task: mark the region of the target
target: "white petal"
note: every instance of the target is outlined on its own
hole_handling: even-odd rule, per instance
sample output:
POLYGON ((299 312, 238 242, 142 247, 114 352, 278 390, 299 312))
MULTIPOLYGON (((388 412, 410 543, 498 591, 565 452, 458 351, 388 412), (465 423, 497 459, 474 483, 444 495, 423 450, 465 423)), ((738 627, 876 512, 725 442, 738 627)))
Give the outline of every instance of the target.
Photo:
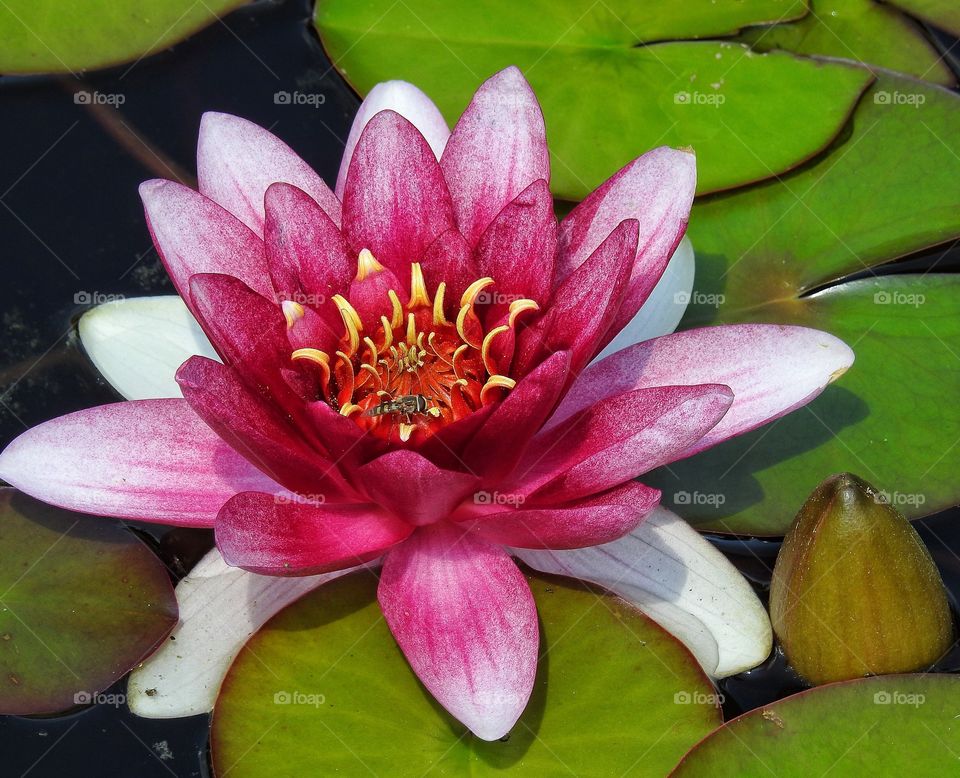
POLYGON ((128 683, 128 705, 134 714, 148 718, 173 718, 209 712, 213 706, 224 676, 243 645, 267 620, 287 605, 326 582, 351 572, 356 568, 307 577, 281 577, 263 576, 228 566, 217 549, 212 549, 175 588, 181 621, 159 649, 131 673, 128 683))
POLYGON ((395 80, 377 84, 363 101, 353 122, 345 147, 335 189, 336 196, 342 199, 349 165, 355 147, 366 124, 380 111, 392 110, 409 120, 423 135, 438 159, 444 150, 450 131, 440 111, 428 96, 415 86, 407 82, 395 80))
POLYGON ((632 533, 616 541, 601 546, 567 551, 512 550, 523 562, 538 570, 584 579, 601 585, 632 603, 683 642, 693 653, 710 676, 725 677, 755 667, 766 659, 772 647, 772 630, 766 611, 749 584, 725 556, 678 516, 663 508, 658 508, 632 533))
POLYGON ((79 322, 79 334, 87 354, 107 381, 127 400, 182 397, 182 393, 174 378, 176 371, 185 360, 196 353, 219 360, 209 341, 179 296, 171 295, 120 300, 99 305, 82 315, 79 322))
POLYGON ((692 294, 695 274, 695 256, 691 240, 685 236, 673 254, 662 276, 646 301, 634 317, 593 361, 597 361, 630 345, 673 332, 681 321, 692 294))

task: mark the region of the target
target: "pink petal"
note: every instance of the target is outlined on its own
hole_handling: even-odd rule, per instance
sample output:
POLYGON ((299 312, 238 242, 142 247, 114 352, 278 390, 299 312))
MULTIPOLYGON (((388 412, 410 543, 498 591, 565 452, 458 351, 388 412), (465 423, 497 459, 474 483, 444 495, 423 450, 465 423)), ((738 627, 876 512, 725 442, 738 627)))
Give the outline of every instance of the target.
POLYGON ((220 507, 236 492, 253 489, 279 492, 280 487, 241 457, 197 416, 186 402, 180 398, 124 402, 80 411, 48 421, 21 434, 0 456, 0 479, 45 502, 81 512, 185 526, 212 526, 220 507))
POLYGON ((235 496, 224 505, 217 518, 215 528, 217 546, 228 564, 256 573, 270 575, 314 575, 360 564, 375 558, 384 550, 401 541, 410 534, 413 526, 377 510, 375 506, 360 504, 328 505, 312 502, 303 497, 244 492, 235 496))
POLYGON ((525 507, 521 504, 517 509, 494 513, 475 520, 471 524, 471 531, 492 542, 522 548, 551 549, 570 549, 597 545, 613 541, 632 531, 658 504, 661 492, 638 483, 630 483, 584 500, 549 507, 525 507))
POLYGON ((516 723, 531 694, 537 667, 539 632, 535 605, 525 578, 502 548, 463 534, 463 530, 443 523, 420 529, 386 556, 377 596, 388 625, 415 673, 439 703, 483 740, 499 740, 516 723))
POLYGON ((447 285, 445 297, 451 316, 456 314, 455 308, 466 288, 481 276, 474 260, 472 250, 458 230, 454 228, 443 233, 435 239, 426 250, 422 258, 421 264, 426 284, 430 292, 435 292, 437 286, 442 280, 447 285))
POLYGON ((177 373, 177 380, 185 398, 197 415, 237 451, 274 480, 293 491, 322 492, 327 500, 355 499, 355 492, 346 485, 332 459, 311 446, 308 437, 311 430, 296 426, 294 422, 244 383, 233 369, 207 358, 196 356, 189 359, 177 373))
POLYGON ((606 398, 535 437, 523 461, 518 464, 514 475, 520 482, 518 489, 524 494, 534 494, 538 501, 568 501, 616 486, 677 458, 713 429, 728 410, 735 397, 728 387, 717 385, 647 388, 606 398))
POLYGON ((446 518, 463 499, 477 490, 479 479, 466 473, 443 470, 415 452, 407 450, 396 450, 379 457, 358 470, 359 479, 372 500, 412 524, 421 525, 432 523, 446 518))
POLYGON ((536 300, 542 307, 548 301, 552 287, 553 266, 557 243, 557 225, 553 209, 553 200, 546 181, 541 179, 530 185, 500 211, 483 233, 477 246, 476 255, 480 276, 489 276, 496 280, 496 293, 505 296, 505 302, 524 297, 536 300))
POLYGON ((560 245, 556 282, 560 283, 585 261, 615 227, 625 219, 638 219, 640 227, 636 258, 621 311, 615 320, 611 337, 621 330, 637 312, 658 281, 685 231, 696 186, 696 161, 693 153, 662 147, 648 152, 623 168, 577 206, 560 224, 560 245))
POLYGON ((141 183, 139 191, 144 205, 148 226, 158 253, 181 296, 191 306, 188 283, 190 276, 200 273, 218 273, 233 276, 263 296, 271 297, 273 292, 262 243, 243 223, 212 200, 178 183, 156 179, 141 183))
POLYGON ((312 296, 303 302, 316 308, 346 289, 357 270, 356 258, 351 258, 338 228, 326 213, 304 191, 286 183, 275 183, 268 188, 264 198, 266 214, 264 226, 264 242, 275 289, 281 296, 287 291, 286 299, 291 299, 292 293, 303 292, 312 296))
POLYGON ((388 267, 401 278, 409 277, 409 264, 419 260, 429 245, 442 233, 454 227, 454 222, 450 196, 438 162, 426 140, 409 121, 393 111, 381 111, 369 121, 356 146, 347 176, 344 194, 344 231, 350 248, 357 253, 364 248, 369 249, 380 263, 388 267))
POLYGON ((235 215, 258 235, 263 235, 264 215, 264 193, 273 182, 287 182, 308 193, 339 227, 341 217, 340 202, 327 185, 292 149, 267 130, 247 120, 224 113, 208 112, 202 116, 197 151, 198 184, 200 192, 218 203, 235 215))
POLYGON ((620 224, 600 245, 590 258, 576 269, 556 291, 545 315, 520 335, 516 367, 522 373, 543 354, 562 349, 571 350, 571 372, 578 373, 600 349, 617 316, 625 293, 637 240, 638 223, 633 219, 620 224))
POLYGON ((535 95, 519 69, 511 66, 491 77, 480 86, 451 134, 440 162, 451 191, 458 226, 470 244, 475 246, 484 231, 498 213, 525 189, 540 178, 549 182, 550 172, 543 117, 535 95))
POLYGON ((413 124, 425 138, 439 160, 451 132, 442 115, 430 98, 415 86, 407 82, 395 80, 380 83, 374 86, 362 103, 355 117, 348 136, 339 171, 335 191, 337 196, 343 198, 348 170, 355 148, 364 128, 373 116, 384 110, 391 110, 401 115, 413 124))
POLYGON ((854 361, 854 354, 846 344, 828 333, 799 326, 753 324, 740 324, 701 328, 675 333, 634 345, 590 366, 574 384, 547 426, 552 427, 562 424, 574 414, 604 398, 639 388, 667 385, 717 383, 729 386, 734 394, 734 402, 722 420, 698 442, 677 458, 681 458, 753 429, 810 402, 830 383, 844 373, 854 361))
POLYGON ((525 451, 531 439, 551 414, 567 382, 570 366, 570 353, 561 351, 552 355, 519 382, 497 406, 463 451, 462 464, 469 472, 481 474, 487 479, 494 480, 509 473, 525 451))

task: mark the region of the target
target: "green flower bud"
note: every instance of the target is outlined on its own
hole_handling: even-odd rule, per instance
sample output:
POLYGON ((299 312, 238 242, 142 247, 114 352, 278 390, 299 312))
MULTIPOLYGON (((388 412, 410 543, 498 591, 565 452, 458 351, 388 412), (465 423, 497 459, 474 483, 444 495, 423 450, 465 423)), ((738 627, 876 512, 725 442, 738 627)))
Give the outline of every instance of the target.
POLYGON ((773 572, 770 596, 772 624, 792 667, 809 682, 819 684, 869 675, 916 671, 934 664, 953 644, 953 625, 945 588, 933 560, 913 527, 876 489, 852 474, 839 474, 824 481, 804 503, 784 541, 773 572))

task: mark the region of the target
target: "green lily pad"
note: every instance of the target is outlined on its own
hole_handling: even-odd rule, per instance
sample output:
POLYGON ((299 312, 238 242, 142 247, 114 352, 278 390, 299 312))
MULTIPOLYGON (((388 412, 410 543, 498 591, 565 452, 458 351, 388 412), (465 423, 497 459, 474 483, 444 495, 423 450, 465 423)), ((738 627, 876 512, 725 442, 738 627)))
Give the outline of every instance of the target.
POLYGON ((895 9, 871 0, 811 0, 811 14, 798 21, 746 30, 739 38, 760 51, 781 49, 801 54, 829 56, 855 60, 867 65, 890 69, 945 85, 953 85, 957 80, 918 24, 895 9))
POLYGON ((931 24, 954 34, 960 36, 960 7, 955 0, 887 0, 892 5, 898 7, 910 14, 931 24))
POLYGON ((657 625, 616 597, 594 593, 567 578, 530 577, 541 620, 541 659, 535 690, 526 710, 508 737, 494 743, 478 740, 434 702, 415 677, 392 638, 375 599, 376 579, 365 571, 327 584, 281 612, 252 638, 230 669, 215 707, 212 725, 212 757, 217 774, 240 778, 272 774, 281 763, 287 773, 300 775, 371 774, 398 776, 453 775, 664 775, 690 746, 721 722, 715 691, 686 649, 657 625))
POLYGON ((74 72, 124 63, 164 50, 208 25, 249 0, 88 0, 76 3, 53 0, 4 0, 0 5, 0 73, 49 73, 74 72))
POLYGON ((824 159, 776 182, 705 200, 695 205, 689 228, 697 254, 697 286, 682 326, 751 321, 796 324, 825 329, 844 339, 858 355, 854 366, 814 402, 776 422, 657 473, 653 481, 664 490, 667 504, 678 490, 704 493, 676 510, 700 527, 740 533, 783 534, 807 495, 825 475, 842 470, 857 471, 882 490, 893 493, 896 507, 911 519, 955 504, 960 496, 956 474, 960 468, 960 407, 952 400, 960 390, 960 277, 949 275, 888 275, 844 283, 838 281, 918 250, 960 237, 960 97, 946 90, 903 77, 884 75, 860 103, 850 132, 824 159))
POLYGON ((780 778, 806 778, 810 776, 899 775, 944 776, 957 774, 960 749, 960 677, 944 675, 893 675, 836 683, 797 694, 727 722, 689 752, 670 775, 676 778, 702 776, 748 778, 774 775, 780 778))
MULTIPOLYGON (((732 188, 779 174, 818 154, 837 135, 872 76, 867 70, 851 64, 809 60, 781 52, 759 55, 743 45, 714 41, 641 44, 645 31, 624 23, 651 5, 676 17, 687 13, 688 4, 598 3, 583 11, 545 0, 520 4, 505 0, 481 5, 465 0, 374 0, 362 4, 346 0, 323 0, 317 4, 315 22, 324 45, 340 72, 364 95, 378 82, 396 77, 413 82, 433 97, 449 122, 459 117, 479 83, 501 68, 517 64, 531 82, 544 111, 552 155, 553 191, 561 198, 580 199, 633 158, 657 145, 693 146, 697 152, 700 193, 732 188)), ((708 29, 691 21, 688 35, 708 29)), ((741 3, 716 3, 727 8, 742 7, 741 3)))
POLYGON ((115 520, 89 517, 48 506, 7 487, 0 492, 0 713, 27 714, 53 713, 97 699, 99 694, 151 652, 178 621, 177 604, 168 574, 159 559, 138 539, 115 520))

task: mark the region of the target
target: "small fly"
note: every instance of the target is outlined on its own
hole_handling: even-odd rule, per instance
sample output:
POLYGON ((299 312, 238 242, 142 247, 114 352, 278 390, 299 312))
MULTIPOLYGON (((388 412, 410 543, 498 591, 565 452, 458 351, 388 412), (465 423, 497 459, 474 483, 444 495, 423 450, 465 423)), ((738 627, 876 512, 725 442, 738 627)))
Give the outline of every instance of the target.
POLYGON ((365 415, 370 416, 377 416, 397 414, 406 417, 408 424, 413 414, 429 414, 433 416, 439 415, 439 409, 430 405, 434 399, 418 393, 417 395, 404 395, 381 403, 367 411, 365 415))

